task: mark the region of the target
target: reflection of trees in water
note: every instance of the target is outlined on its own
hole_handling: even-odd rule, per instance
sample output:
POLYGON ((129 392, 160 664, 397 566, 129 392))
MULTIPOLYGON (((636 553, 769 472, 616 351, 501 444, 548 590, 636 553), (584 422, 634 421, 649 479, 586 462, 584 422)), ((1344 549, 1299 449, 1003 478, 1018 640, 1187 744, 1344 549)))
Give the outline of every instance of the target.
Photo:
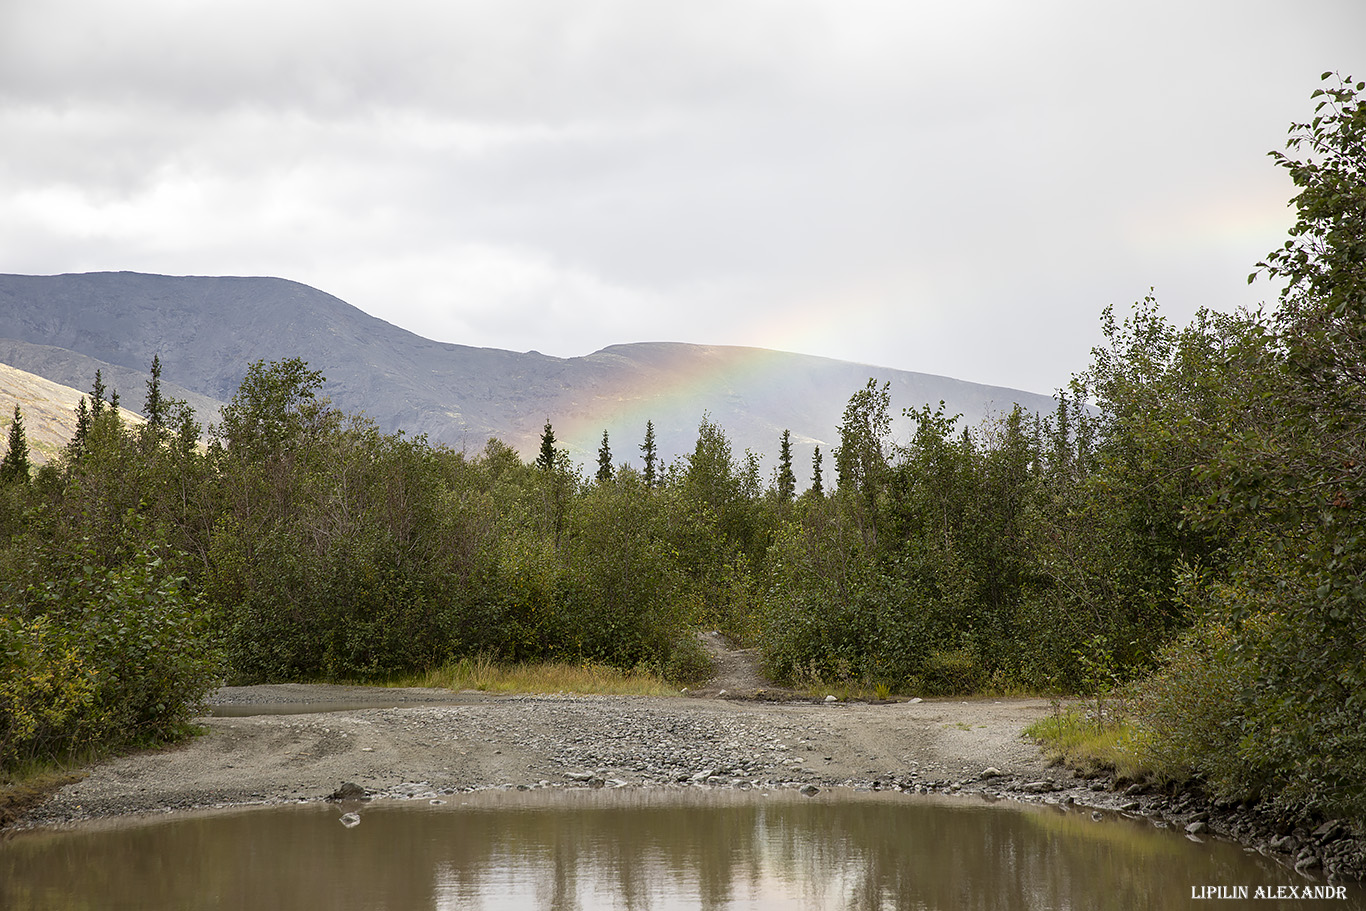
POLYGON ((1177 836, 1123 823, 1097 825, 1075 814, 998 809, 972 804, 943 806, 905 798, 858 800, 756 797, 742 802, 718 794, 716 802, 672 805, 604 793, 600 799, 571 799, 555 806, 367 807, 354 830, 337 825, 335 808, 304 807, 182 819, 155 825, 17 838, 0 846, 0 907, 244 907, 422 909, 489 906, 491 900, 523 895, 528 906, 557 909, 654 907, 667 895, 688 896, 704 908, 723 908, 778 891, 811 908, 1017 909, 1046 907, 1185 908, 1191 885, 1293 882, 1282 870, 1261 867, 1231 846, 1212 851, 1192 847, 1177 836))

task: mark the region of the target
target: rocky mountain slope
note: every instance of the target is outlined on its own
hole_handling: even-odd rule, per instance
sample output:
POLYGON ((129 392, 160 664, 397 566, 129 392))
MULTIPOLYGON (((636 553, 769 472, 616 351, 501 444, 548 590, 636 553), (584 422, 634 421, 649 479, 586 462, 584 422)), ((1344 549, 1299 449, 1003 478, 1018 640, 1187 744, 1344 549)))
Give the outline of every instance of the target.
POLYGON ((231 397, 251 361, 302 357, 328 378, 324 392, 342 410, 365 413, 385 430, 427 435, 429 441, 477 451, 493 435, 531 455, 547 418, 555 425, 558 440, 577 460, 592 462, 603 431, 608 430, 616 462, 637 461, 647 419, 654 422, 661 455, 668 459, 691 450, 703 414, 725 429, 738 455, 748 448, 764 456, 765 471, 773 466, 782 429, 792 430, 796 463, 802 466, 816 444, 827 450, 838 441, 837 427, 848 397, 872 378, 889 381, 896 410, 942 400, 971 423, 1020 403, 1030 411, 1051 411, 1053 401, 1045 396, 940 377, 761 349, 658 343, 616 345, 582 357, 562 358, 431 341, 368 315, 330 294, 280 278, 178 277, 121 272, 44 276, 0 275, 0 362, 78 389, 89 389, 97 367, 130 407, 141 403, 148 367, 154 355, 161 357, 165 392, 195 405, 205 425, 215 422, 218 406, 231 397))

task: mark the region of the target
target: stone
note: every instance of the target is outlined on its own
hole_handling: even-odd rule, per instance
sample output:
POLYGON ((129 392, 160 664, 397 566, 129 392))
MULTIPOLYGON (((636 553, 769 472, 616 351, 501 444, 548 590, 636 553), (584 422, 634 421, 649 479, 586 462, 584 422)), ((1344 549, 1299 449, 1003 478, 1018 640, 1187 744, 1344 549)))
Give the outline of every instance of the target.
POLYGON ((1185 826, 1185 832, 1190 835, 1199 835, 1208 831, 1208 825, 1204 822, 1198 820, 1185 826))
POLYGON ((327 800, 332 801, 355 800, 363 799, 366 795, 365 789, 359 785, 353 782, 343 782, 339 788, 328 796, 327 800))
POLYGON ((819 792, 819 788, 816 786, 811 784, 807 784, 800 789, 799 793, 807 797, 813 797, 819 792))
POLYGON ((1000 770, 993 766, 994 767, 988 767, 979 774, 980 779, 986 780, 998 777, 1002 775, 1000 770))
POLYGON ((361 823, 359 814, 352 812, 343 815, 339 820, 344 827, 348 828, 353 828, 361 823))
POLYGON ((838 701, 834 695, 827 695, 824 701, 827 703, 834 703, 838 701))
POLYGON ((1320 842, 1326 842, 1335 840, 1344 836, 1347 832, 1347 826, 1342 820, 1334 819, 1325 822, 1313 831, 1312 836, 1320 842))

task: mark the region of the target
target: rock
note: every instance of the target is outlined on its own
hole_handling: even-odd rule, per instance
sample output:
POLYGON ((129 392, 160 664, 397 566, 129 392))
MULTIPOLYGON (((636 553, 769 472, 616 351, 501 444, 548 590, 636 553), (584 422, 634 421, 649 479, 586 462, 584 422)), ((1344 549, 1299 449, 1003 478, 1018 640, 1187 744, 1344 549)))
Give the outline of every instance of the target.
POLYGON ((827 695, 824 701, 827 703, 834 703, 838 701, 834 695, 827 695))
POLYGON ((1269 846, 1274 850, 1285 853, 1296 853, 1299 849, 1299 841, 1292 835, 1286 834, 1272 839, 1269 846))
POLYGON ((343 826, 349 829, 359 825, 360 821, 360 817, 358 813, 351 812, 343 815, 339 820, 343 826))
POLYGON ((1202 821, 1195 821, 1185 826, 1185 832, 1190 835, 1199 835, 1208 831, 1208 825, 1202 821))
POLYGON ((357 800, 363 799, 366 795, 365 789, 359 785, 353 782, 343 782, 337 790, 328 795, 327 800, 332 801, 357 800))
POLYGON ((920 697, 915 697, 909 700, 909 704, 919 704, 923 702, 923 699, 920 697))
POLYGON ((691 780, 694 782, 703 782, 709 779, 716 774, 716 769, 707 769, 691 775, 691 780))
POLYGON ((807 797, 813 797, 819 792, 819 788, 816 786, 811 784, 807 784, 800 789, 799 793, 807 797))
POLYGON ((1022 790, 1028 793, 1047 793, 1054 790, 1054 786, 1053 782, 1046 780, 1037 780, 1039 781, 1028 782, 1022 786, 1022 790))
POLYGON ((1141 806, 1138 801, 1129 801, 1120 805, 1119 810, 1126 812, 1132 812, 1138 810, 1141 806))
POLYGON ((1298 859, 1295 863, 1294 868, 1296 872, 1303 874, 1308 871, 1316 869, 1321 866, 1321 862, 1318 857, 1311 854, 1305 854, 1298 859))
POLYGON ((1333 819, 1325 822, 1313 831, 1312 836, 1320 842, 1327 842, 1339 839, 1347 834, 1347 825, 1343 820, 1333 819))
POLYGON ((988 767, 979 774, 978 779, 987 780, 1001 776, 1001 771, 995 767, 988 767))

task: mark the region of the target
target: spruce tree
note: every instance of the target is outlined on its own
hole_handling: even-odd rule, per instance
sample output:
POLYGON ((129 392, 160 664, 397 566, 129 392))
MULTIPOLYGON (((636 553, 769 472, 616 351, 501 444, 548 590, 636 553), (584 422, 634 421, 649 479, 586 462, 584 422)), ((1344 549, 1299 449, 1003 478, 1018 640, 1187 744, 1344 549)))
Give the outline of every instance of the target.
POLYGON ((91 407, 93 416, 99 416, 102 412, 105 405, 105 399, 106 389, 102 379, 102 372, 97 369, 91 394, 91 407))
POLYGON ((68 453, 73 456, 81 453, 84 449, 92 421, 92 416, 87 404, 86 399, 83 395, 78 402, 76 414, 76 427, 68 448, 68 453))
POLYGON ((0 464, 0 484, 26 483, 30 480, 31 466, 20 406, 16 403, 8 437, 8 448, 0 464))
POLYGON ((651 419, 647 424, 644 442, 640 447, 644 458, 645 466, 643 477, 647 488, 653 488, 656 484, 657 475, 656 468, 657 454, 654 427, 651 419))
POLYGON ((780 441, 780 455, 777 482, 777 492, 781 502, 790 502, 795 494, 795 476, 792 469, 792 459, 790 435, 790 430, 784 429, 780 441))
POLYGON ((609 444, 608 430, 604 430, 600 447, 598 453, 598 465, 596 478, 599 483, 610 482, 613 478, 612 457, 609 444))
POLYGON ((165 404, 160 389, 161 366, 159 355, 155 355, 150 370, 150 378, 147 382, 147 394, 144 406, 144 414, 148 426, 154 429, 161 429, 165 424, 165 404))
POLYGON ((542 436, 540 450, 536 463, 541 470, 548 472, 554 469, 556 462, 555 437, 551 423, 547 417, 542 436))
POLYGON ((816 446, 813 455, 813 473, 811 490, 815 496, 819 497, 823 496, 822 463, 822 454, 819 446, 816 446))

